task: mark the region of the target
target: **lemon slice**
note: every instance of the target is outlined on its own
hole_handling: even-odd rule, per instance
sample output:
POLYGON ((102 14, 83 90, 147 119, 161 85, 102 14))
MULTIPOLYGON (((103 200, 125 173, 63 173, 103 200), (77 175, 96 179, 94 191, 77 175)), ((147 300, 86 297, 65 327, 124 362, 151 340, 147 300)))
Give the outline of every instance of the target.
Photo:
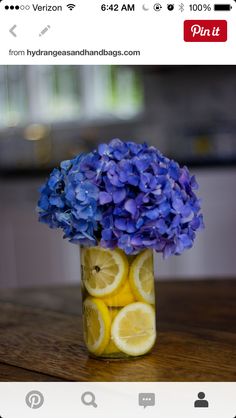
POLYGON ((111 319, 109 311, 107 307, 103 301, 90 297, 89 297, 84 301, 83 308, 83 317, 84 333, 84 337, 88 350, 92 353, 100 356, 108 344, 110 339, 111 319))
POLYGON ((130 286, 129 280, 127 279, 120 289, 115 293, 112 295, 102 299, 106 304, 107 306, 112 307, 122 307, 134 302, 136 300, 135 299, 130 286))
POLYGON ((151 304, 155 303, 154 277, 153 270, 153 255, 152 250, 145 250, 137 256, 131 265, 130 270, 129 277, 132 290, 137 300, 151 304))
POLYGON ((155 342, 156 336, 155 312, 153 307, 143 302, 135 302, 121 309, 114 320, 111 329, 111 333, 112 339, 116 346, 123 352, 131 356, 137 356, 145 354, 151 349, 155 342))
POLYGON ((129 267, 127 259, 124 253, 120 249, 110 250, 99 247, 89 247, 91 248, 82 249, 82 258, 81 256, 83 282, 89 294, 96 297, 102 297, 109 296, 116 292, 123 284, 128 275, 128 269, 129 267))
MULTIPOLYGON (((115 354, 120 353, 120 351, 113 341, 114 340, 110 339, 108 344, 102 354, 103 356, 115 354)), ((117 315, 119 311, 119 309, 110 309, 109 311, 111 319, 112 322, 117 315)))

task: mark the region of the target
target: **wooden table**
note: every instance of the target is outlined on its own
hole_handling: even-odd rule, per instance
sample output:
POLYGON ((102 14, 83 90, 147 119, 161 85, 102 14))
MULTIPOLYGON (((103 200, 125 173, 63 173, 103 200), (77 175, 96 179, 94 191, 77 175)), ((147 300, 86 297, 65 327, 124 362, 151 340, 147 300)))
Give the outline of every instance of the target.
POLYGON ((83 344, 80 305, 80 287, 62 287, 30 289, 1 292, 0 301, 0 381, 195 381, 236 381, 236 280, 211 281, 159 282, 157 286, 158 340, 152 354, 129 361, 106 361, 89 358, 83 344))

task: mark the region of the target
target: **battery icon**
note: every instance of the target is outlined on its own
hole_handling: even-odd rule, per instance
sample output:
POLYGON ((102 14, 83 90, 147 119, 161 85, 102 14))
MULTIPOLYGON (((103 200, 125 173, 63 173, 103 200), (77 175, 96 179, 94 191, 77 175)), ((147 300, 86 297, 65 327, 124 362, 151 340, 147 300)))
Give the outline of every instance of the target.
POLYGON ((233 7, 229 4, 215 4, 214 7, 214 11, 230 11, 232 8, 233 7))

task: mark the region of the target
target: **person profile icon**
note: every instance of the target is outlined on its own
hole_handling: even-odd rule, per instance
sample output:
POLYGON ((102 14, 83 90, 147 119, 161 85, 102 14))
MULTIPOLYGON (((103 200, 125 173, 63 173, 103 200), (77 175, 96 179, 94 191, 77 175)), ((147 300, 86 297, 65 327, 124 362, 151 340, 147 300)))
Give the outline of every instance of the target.
POLYGON ((205 398, 205 393, 201 392, 199 392, 198 395, 198 400, 195 401, 194 406, 194 407, 199 408, 207 408, 209 407, 209 403, 208 402, 205 398))

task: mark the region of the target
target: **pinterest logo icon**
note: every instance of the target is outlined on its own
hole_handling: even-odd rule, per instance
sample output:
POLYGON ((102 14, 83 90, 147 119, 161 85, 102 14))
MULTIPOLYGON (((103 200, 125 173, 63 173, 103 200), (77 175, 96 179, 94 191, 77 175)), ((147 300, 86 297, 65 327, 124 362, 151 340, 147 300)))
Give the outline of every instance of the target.
POLYGON ((25 400, 28 407, 32 409, 39 409, 44 403, 44 397, 42 393, 38 391, 31 391, 26 395, 26 399, 25 400))

